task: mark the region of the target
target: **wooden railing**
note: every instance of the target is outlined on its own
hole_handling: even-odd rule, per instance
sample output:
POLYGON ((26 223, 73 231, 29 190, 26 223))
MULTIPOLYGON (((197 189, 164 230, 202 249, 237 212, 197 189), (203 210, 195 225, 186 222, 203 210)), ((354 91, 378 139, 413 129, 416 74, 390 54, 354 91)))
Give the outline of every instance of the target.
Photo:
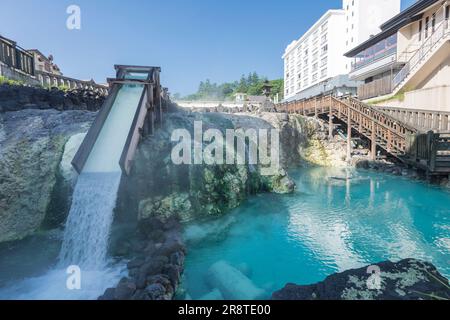
MULTIPOLYGON (((350 96, 338 98, 331 96, 321 96, 307 100, 287 102, 276 105, 276 111, 307 116, 328 115, 330 138, 333 134, 333 121, 335 117, 347 124, 347 145, 348 150, 347 157, 351 159, 351 149, 352 129, 371 140, 371 151, 372 159, 376 159, 377 146, 406 163, 425 170, 430 174, 450 174, 450 132, 428 132, 421 130, 423 122, 419 121, 414 122, 406 121, 410 118, 399 119, 381 108, 370 106, 350 96)), ((441 116, 439 124, 441 129, 443 125, 441 116)), ((411 110, 412 113, 417 111, 411 110)))
POLYGON ((388 107, 376 107, 386 113, 399 120, 423 131, 431 130, 437 132, 450 132, 450 112, 440 111, 421 110, 415 109, 396 108, 388 107))
POLYGON ((329 119, 336 117, 350 125, 350 127, 356 130, 361 134, 374 141, 373 146, 378 145, 390 153, 396 156, 400 156, 406 153, 407 143, 407 136, 417 134, 418 130, 394 118, 388 114, 371 106, 365 104, 351 97, 343 97, 339 99, 331 96, 326 96, 302 101, 296 101, 280 104, 276 107, 278 112, 284 112, 301 114, 307 116, 323 114, 329 114, 329 119))
POLYGON ((430 174, 450 174, 450 132, 446 133, 435 133, 432 131, 429 132, 412 136, 408 142, 409 145, 407 153, 405 157, 405 161, 410 164, 428 171, 430 174))

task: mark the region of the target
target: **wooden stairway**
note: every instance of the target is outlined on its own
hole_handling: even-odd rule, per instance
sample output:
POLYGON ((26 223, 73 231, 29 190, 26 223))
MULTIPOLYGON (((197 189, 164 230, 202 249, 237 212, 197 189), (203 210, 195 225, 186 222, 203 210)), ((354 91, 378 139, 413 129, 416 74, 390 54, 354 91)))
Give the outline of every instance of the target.
POLYGON ((333 120, 336 118, 346 123, 348 128, 347 136, 348 142, 348 156, 349 161, 351 156, 351 141, 352 129, 369 139, 371 143, 371 151, 372 159, 376 159, 377 147, 381 148, 391 155, 406 163, 425 170, 430 174, 450 174, 450 133, 441 132, 437 133, 431 132, 427 133, 396 118, 379 108, 370 106, 354 98, 347 96, 339 98, 331 96, 319 96, 311 99, 281 103, 275 106, 277 111, 308 116, 328 115, 330 126, 329 136, 332 137, 333 120))

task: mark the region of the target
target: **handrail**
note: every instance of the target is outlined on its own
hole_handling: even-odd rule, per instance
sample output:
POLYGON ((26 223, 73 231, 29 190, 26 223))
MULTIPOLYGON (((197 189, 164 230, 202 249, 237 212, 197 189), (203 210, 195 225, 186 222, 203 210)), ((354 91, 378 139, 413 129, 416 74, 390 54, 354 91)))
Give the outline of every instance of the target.
POLYGON ((393 117, 387 113, 374 107, 367 105, 356 99, 350 96, 344 96, 337 98, 330 95, 317 97, 305 100, 300 100, 278 104, 276 108, 278 112, 299 113, 305 116, 312 115, 327 114, 332 115, 347 123, 350 121, 350 125, 354 128, 361 134, 365 135, 370 139, 376 138, 379 145, 395 156, 402 156, 407 150, 407 142, 410 136, 413 136, 419 133, 417 129, 393 117))
POLYGON ((417 51, 413 55, 410 59, 395 77, 394 77, 392 85, 394 89, 398 87, 403 80, 407 78, 410 73, 423 59, 434 47, 435 45, 449 34, 450 34, 449 23, 449 19, 446 18, 442 21, 436 26, 434 26, 434 32, 425 40, 417 51))

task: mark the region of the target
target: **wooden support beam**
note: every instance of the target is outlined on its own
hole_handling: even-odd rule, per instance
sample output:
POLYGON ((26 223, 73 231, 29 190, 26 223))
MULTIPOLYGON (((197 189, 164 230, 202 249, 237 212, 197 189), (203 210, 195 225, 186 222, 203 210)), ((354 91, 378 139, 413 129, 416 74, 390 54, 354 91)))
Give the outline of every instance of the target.
POLYGON ((318 116, 318 110, 317 103, 318 105, 317 100, 317 98, 315 98, 315 106, 314 104, 315 112, 315 118, 319 117, 318 116))
POLYGON ((351 162, 352 144, 351 146, 352 140, 352 127, 351 114, 351 110, 352 109, 348 108, 348 112, 347 127, 348 127, 347 134, 347 162, 351 162))
POLYGON ((332 140, 333 138, 333 131, 334 127, 333 122, 333 114, 331 105, 330 104, 329 121, 329 140, 332 140))
POLYGON ((376 140, 376 125, 375 121, 372 120, 371 139, 371 160, 374 161, 376 160, 377 156, 376 151, 377 147, 376 140))

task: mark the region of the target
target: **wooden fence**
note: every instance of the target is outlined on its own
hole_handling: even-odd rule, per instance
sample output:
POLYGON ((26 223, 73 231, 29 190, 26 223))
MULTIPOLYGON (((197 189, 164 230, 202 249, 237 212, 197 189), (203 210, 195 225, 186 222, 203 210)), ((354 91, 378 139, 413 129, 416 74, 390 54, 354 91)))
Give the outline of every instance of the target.
POLYGON ((360 100, 364 100, 372 98, 389 94, 392 92, 392 77, 389 75, 366 84, 364 84, 358 87, 358 97, 360 100))

